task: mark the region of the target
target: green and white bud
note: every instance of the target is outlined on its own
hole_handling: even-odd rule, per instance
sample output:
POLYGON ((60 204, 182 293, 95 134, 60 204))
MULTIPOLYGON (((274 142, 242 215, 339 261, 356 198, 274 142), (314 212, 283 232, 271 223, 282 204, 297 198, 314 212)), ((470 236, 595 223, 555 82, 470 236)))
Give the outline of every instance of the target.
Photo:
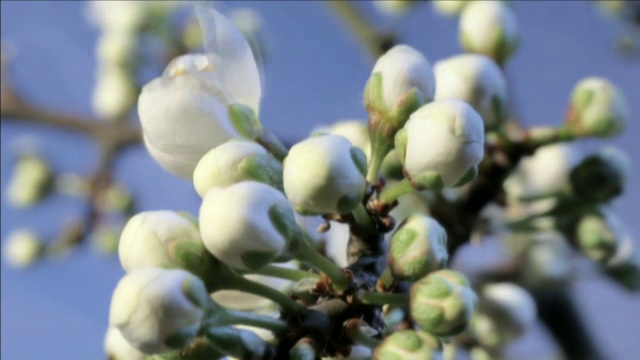
POLYGON ((458 16, 463 10, 471 1, 467 0, 432 0, 433 7, 438 13, 444 16, 448 16, 452 17, 454 16, 458 16))
POLYGON ((442 346, 440 340, 424 331, 406 330, 402 330, 391 334, 386 337, 382 343, 375 348, 373 356, 373 360, 394 360, 398 359, 411 360, 435 360, 441 358, 442 346))
POLYGON ((43 253, 44 245, 38 237, 33 231, 26 229, 19 229, 10 233, 5 240, 3 252, 5 259, 10 265, 16 268, 23 269, 27 268, 40 258, 43 253))
POLYGON ((385 15, 394 16, 400 16, 406 14, 413 6, 417 4, 417 1, 413 0, 375 0, 373 3, 376 9, 381 13, 385 15))
POLYGON ((349 140, 353 146, 360 148, 368 158, 370 155, 371 142, 368 128, 366 123, 359 120, 342 120, 330 126, 322 126, 317 128, 312 132, 311 137, 322 133, 326 133, 343 136, 349 140))
POLYGON ((272 262, 286 250, 290 241, 295 237, 299 231, 293 210, 284 195, 277 190, 262 183, 248 181, 235 184, 225 188, 213 188, 208 191, 203 200, 200 210, 199 223, 203 241, 207 249, 218 259, 233 268, 241 270, 257 270, 272 262))
POLYGON ((463 48, 468 52, 483 54, 490 57, 495 60, 498 64, 503 65, 507 62, 517 48, 519 40, 519 32, 517 20, 513 11, 503 1, 493 0, 487 1, 470 1, 461 14, 459 26, 460 36, 460 40, 463 48))
POLYGON ((133 195, 124 185, 118 184, 113 184, 99 193, 97 199, 97 206, 101 211, 108 212, 124 212, 126 213, 132 211, 135 204, 133 195))
POLYGON ((346 138, 336 135, 325 134, 309 138, 293 146, 285 160, 283 178, 284 190, 288 198, 298 212, 309 214, 334 213, 349 213, 361 202, 366 186, 366 156, 362 150, 353 146, 346 138))
POLYGON ((477 171, 477 166, 484 156, 484 128, 482 119, 474 109, 465 102, 453 99, 437 101, 426 105, 413 113, 403 129, 399 131, 395 138, 395 146, 405 170, 405 175, 415 188, 439 189, 443 187, 456 187, 461 186, 475 178, 477 171))
POLYGON ((134 216, 128 221, 121 234, 118 251, 121 265, 127 272, 146 267, 180 267, 200 276, 211 276, 207 272, 211 270, 212 260, 207 252, 201 239, 200 233, 196 225, 187 217, 173 211, 163 210, 165 211, 149 211, 140 213, 134 216))
POLYGON ((256 181, 276 187, 282 187, 282 164, 258 144, 252 141, 240 139, 231 139, 206 153, 200 160, 194 171, 193 178, 195 188, 200 196, 204 197, 207 191, 214 187, 225 187, 243 181, 256 181))
POLYGON ((580 81, 574 88, 572 92, 570 104, 566 119, 566 126, 571 129, 580 136, 596 136, 604 138, 618 135, 625 129, 627 121, 630 115, 627 101, 623 93, 613 84, 608 79, 597 77, 590 77, 580 81))
POLYGON ((410 306, 411 318, 424 330, 436 336, 452 336, 464 331, 471 319, 476 307, 477 298, 465 276, 458 272, 451 270, 440 270, 430 274, 413 284, 410 291, 410 306))
POLYGON ((125 339, 117 328, 113 327, 109 327, 106 333, 104 341, 104 350, 109 360, 143 360, 148 356, 144 353, 143 353, 134 347, 125 339))
MULTIPOLYGON (((529 244, 523 249, 526 251, 523 266, 520 275, 524 284, 529 288, 539 289, 542 288, 553 288, 564 286, 570 279, 573 273, 573 266, 571 260, 572 251, 567 242, 560 233, 553 231, 536 232, 529 240, 529 244)), ((517 239, 521 241, 524 239, 517 239)))
POLYGON ((208 293, 202 281, 187 271, 179 269, 168 270, 154 267, 147 267, 130 272, 123 277, 118 284, 113 294, 110 310, 110 326, 116 327, 133 347, 147 354, 161 353, 184 347, 197 336, 201 326, 207 305, 210 300, 208 293))
POLYGON ((623 190, 631 171, 631 161, 628 155, 619 149, 612 147, 605 147, 596 153, 587 157, 570 171, 570 182, 574 195, 586 201, 604 202, 612 199, 621 194, 623 190))
POLYGON ((97 80, 92 97, 92 104, 94 112, 101 118, 108 120, 123 120, 125 117, 135 106, 138 95, 138 89, 135 83, 134 75, 127 70, 116 64, 107 64, 98 68, 97 80))
POLYGON ((415 214, 404 221, 392 236, 387 257, 387 262, 392 273, 397 279, 415 281, 425 276, 429 273, 446 267, 448 259, 446 230, 433 218, 420 214, 415 214))
POLYGON ((576 235, 581 252, 591 259, 597 262, 604 263, 610 260, 616 253, 624 234, 624 228, 621 220, 610 207, 600 206, 598 210, 583 216, 579 221, 576 228, 576 235))
POLYGON ((50 193, 53 183, 53 173, 49 165, 40 157, 33 155, 24 155, 17 161, 5 193, 10 204, 19 208, 26 208, 33 205, 50 193))
POLYGON ((433 66, 436 78, 436 100, 453 99, 463 100, 473 107, 481 116, 486 130, 498 128, 506 119, 506 108, 508 95, 506 81, 502 71, 491 58, 479 54, 462 54, 439 61, 433 66))

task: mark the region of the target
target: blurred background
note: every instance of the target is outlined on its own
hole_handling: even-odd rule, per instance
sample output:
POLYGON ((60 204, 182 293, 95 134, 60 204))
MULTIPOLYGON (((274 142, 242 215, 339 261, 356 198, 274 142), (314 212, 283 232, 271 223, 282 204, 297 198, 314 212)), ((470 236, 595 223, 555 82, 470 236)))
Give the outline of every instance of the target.
MULTIPOLYGON (((525 124, 558 124, 563 120, 571 89, 581 78, 594 75, 606 77, 623 90, 630 104, 632 116, 624 135, 607 142, 626 150, 631 156, 635 170, 624 195, 614 203, 636 241, 640 233, 640 177, 637 172, 640 166, 640 59, 621 52, 616 45, 622 26, 603 13, 593 2, 518 1, 513 3, 521 31, 521 47, 505 69, 518 115, 525 124)), ((350 118, 366 120, 361 94, 375 60, 327 4, 312 1, 292 2, 235 1, 222 6, 227 10, 250 6, 261 14, 269 39, 268 61, 264 65, 266 84, 261 113, 263 123, 289 144, 302 139, 316 126, 350 118)), ((87 244, 72 252, 43 262, 22 272, 10 267, 4 259, 1 263, 2 359, 103 359, 103 337, 107 325, 111 293, 123 273, 116 257, 104 256, 87 244)), ((9 71, 12 85, 28 100, 44 107, 81 115, 92 115, 92 92, 96 83, 96 44, 100 31, 88 22, 85 2, 1 1, 1 32, 3 49, 10 47, 13 53, 9 71)), ((28 136, 36 141, 36 148, 56 172, 91 173, 97 166, 98 148, 90 138, 68 131, 26 123, 3 120, 1 124, 1 236, 3 243, 10 231, 24 227, 31 228, 45 239, 55 237, 64 227, 86 211, 86 201, 76 197, 53 195, 31 209, 16 209, 6 204, 6 190, 18 152, 18 146, 28 136)), ((635 360, 640 352, 640 343, 635 335, 640 324, 640 295, 630 293, 593 271, 582 274, 575 284, 574 296, 589 328, 609 360, 635 360)), ((140 145, 124 151, 115 164, 114 179, 125 184, 136 197, 136 210, 185 210, 196 214, 200 201, 191 183, 168 174, 153 162, 140 145)), ((420 50, 432 62, 460 53, 456 18, 439 17, 430 4, 421 4, 402 17, 392 18, 377 12, 370 3, 358 2, 357 7, 380 29, 393 30, 403 42, 420 50)), ((548 359, 550 340, 540 328, 512 348, 513 359, 548 359)), ((606 143, 594 140, 580 142, 586 151, 597 149, 606 143)))

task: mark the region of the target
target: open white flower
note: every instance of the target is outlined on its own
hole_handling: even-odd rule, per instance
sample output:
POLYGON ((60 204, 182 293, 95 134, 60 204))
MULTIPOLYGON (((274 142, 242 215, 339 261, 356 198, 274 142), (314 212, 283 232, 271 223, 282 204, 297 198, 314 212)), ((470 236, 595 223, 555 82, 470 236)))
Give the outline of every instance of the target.
POLYGON ((452 187, 463 185, 474 177, 477 170, 477 166, 484 156, 484 126, 481 118, 475 110, 463 101, 452 99, 429 103, 413 113, 403 129, 396 136, 396 150, 398 151, 407 176, 414 186, 439 187, 439 186, 452 187))
POLYGON ((104 346, 105 352, 110 360, 143 360, 148 356, 144 353, 143 353, 134 347, 125 339, 117 328, 113 327, 109 327, 106 333, 104 341, 104 346))
POLYGON ((515 15, 511 9, 503 1, 495 0, 488 0, 486 1, 472 1, 463 9, 460 19, 460 39, 463 47, 466 51, 484 54, 496 60, 497 63, 504 64, 510 57, 517 47, 519 39, 518 26, 515 15))
POLYGON ((440 100, 453 98, 462 100, 470 104, 482 116, 486 129, 498 127, 505 119, 506 114, 507 90, 506 80, 501 70, 494 61, 484 55, 476 54, 462 54, 439 61, 434 65, 434 69, 437 83, 435 99, 440 100))
POLYGON ((282 193, 268 185, 251 181, 244 181, 225 188, 212 188, 206 194, 201 205, 199 219, 200 229, 205 246, 216 258, 235 269, 248 270, 258 269, 272 262, 285 251, 292 237, 291 232, 298 230, 293 210, 282 193))
POLYGON ((362 199, 366 184, 366 157, 363 151, 353 146, 346 138, 336 135, 325 134, 309 138, 293 146, 284 162, 283 184, 286 195, 297 210, 303 213, 349 213, 362 199))
POLYGON ((198 333, 205 312, 204 308, 209 300, 207 291, 201 280, 186 271, 177 269, 169 270, 152 267, 147 267, 130 272, 123 277, 118 284, 113 294, 110 310, 110 325, 117 328, 131 345, 137 349, 147 354, 160 353, 183 347, 191 341, 198 333))
POLYGON ((163 76, 152 81, 144 87, 138 101, 138 107, 145 145, 152 156, 161 166, 170 172, 185 178, 191 179, 195 168, 201 157, 210 150, 231 138, 239 135, 229 116, 229 105, 240 104, 248 106, 258 115, 261 96, 260 79, 256 63, 248 43, 240 31, 225 17, 213 9, 201 8, 198 13, 207 51, 207 55, 185 55, 176 59, 168 65, 163 76))

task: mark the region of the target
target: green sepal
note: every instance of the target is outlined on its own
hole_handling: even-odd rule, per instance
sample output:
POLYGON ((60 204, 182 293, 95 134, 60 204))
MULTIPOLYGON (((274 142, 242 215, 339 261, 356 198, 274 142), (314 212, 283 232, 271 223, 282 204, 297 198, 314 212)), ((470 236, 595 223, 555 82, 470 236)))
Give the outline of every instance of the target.
POLYGON ((187 329, 178 332, 164 339, 163 342, 166 346, 173 349, 177 349, 182 348, 188 345, 197 335, 198 330, 196 327, 191 329, 187 329))
POLYGON ((283 185, 283 165, 271 155, 254 155, 246 158, 238 165, 238 168, 242 174, 253 180, 270 185, 277 188, 282 189, 283 185))
POLYGON ((351 147, 350 152, 351 157, 358 170, 362 175, 364 177, 366 177, 367 171, 367 159, 366 155, 363 150, 357 147, 351 147))
POLYGON ((276 254, 266 251, 250 251, 243 253, 240 257, 245 267, 251 270, 259 270, 265 266, 273 262, 276 254))
POLYGON ((494 41, 495 47, 492 56, 495 60, 500 66, 504 66, 511 56, 516 49, 518 45, 517 39, 513 41, 510 41, 505 34, 504 29, 500 28, 496 34, 495 43, 494 41))
POLYGON ((295 215, 292 209, 288 203, 279 203, 272 206, 269 210, 269 217, 272 223, 281 235, 290 243, 294 238, 298 238, 300 235, 300 230, 295 218, 295 215))
POLYGON ((255 139, 260 133, 262 129, 262 125, 258 119, 256 114, 252 108, 248 106, 240 104, 233 104, 228 106, 228 111, 231 122, 236 131, 246 138, 251 139, 255 139))
POLYGON ((198 218, 189 212, 187 211, 177 211, 176 213, 190 222, 197 228, 199 228, 199 222, 198 218))
POLYGON ((453 187, 459 187, 464 185, 470 182, 475 179, 478 173, 478 168, 476 164, 475 166, 471 167, 463 176, 460 180, 453 185, 453 187))
POLYGON ((216 350, 206 338, 198 337, 187 346, 177 351, 155 355, 145 358, 148 360, 218 360, 226 356, 224 354, 216 350))
POLYGON ((357 205, 361 202, 364 193, 358 193, 356 194, 349 194, 342 196, 339 200, 337 205, 337 209, 340 214, 347 214, 354 210, 357 205))
POLYGON ((383 78, 381 72, 377 72, 372 74, 367 82, 365 89, 365 105, 368 111, 385 112, 387 111, 386 105, 384 97, 383 84, 383 78))
POLYGON ((412 186, 418 190, 422 190, 426 189, 431 190, 440 190, 444 187, 444 183, 442 179, 440 174, 432 171, 429 171, 414 177, 409 180, 412 186))
POLYGON ((504 123, 507 118, 505 108, 505 103, 497 96, 492 96, 492 108, 494 116, 494 123, 488 125, 485 119, 485 132, 499 127, 504 123))
POLYGON ((204 287, 204 284, 200 280, 196 281, 190 280, 184 280, 181 287, 183 292, 189 301, 196 306, 200 308, 205 308, 210 301, 211 301, 208 293, 204 287))
POLYGON ((425 102, 422 97, 424 97, 422 93, 419 89, 415 87, 410 91, 396 104, 394 104, 394 113, 390 116, 393 122, 395 129, 399 129, 403 128, 405 124, 409 119, 410 115, 431 99, 429 99, 425 102))
POLYGON ((408 132, 406 128, 402 128, 396 133, 395 138, 395 148, 398 158, 403 166, 405 161, 406 155, 406 150, 408 139, 408 132))
POLYGON ((399 159, 397 151, 393 151, 389 153, 384 159, 381 168, 381 172, 383 176, 387 179, 396 180, 401 180, 404 176, 402 164, 399 159))

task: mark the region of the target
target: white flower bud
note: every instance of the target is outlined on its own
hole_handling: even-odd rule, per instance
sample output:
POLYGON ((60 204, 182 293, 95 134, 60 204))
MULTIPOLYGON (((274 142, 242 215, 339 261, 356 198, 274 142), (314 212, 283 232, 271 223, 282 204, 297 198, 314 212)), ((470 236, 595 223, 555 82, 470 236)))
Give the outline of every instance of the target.
POLYGON ((570 106, 566 121, 567 126, 573 129, 579 134, 586 136, 611 137, 619 134, 624 130, 629 115, 629 111, 626 99, 621 91, 607 79, 596 77, 590 77, 580 81, 574 88, 572 93, 570 106))
POLYGON ((122 230, 121 228, 116 226, 104 224, 100 224, 95 228, 91 234, 90 239, 91 244, 94 250, 95 250, 103 255, 113 255, 118 252, 119 240, 122 230))
POLYGON ((386 337, 383 342, 374 349, 373 360, 403 359, 410 360, 435 360, 441 358, 442 350, 442 345, 438 339, 424 331, 405 330, 394 332, 386 337))
POLYGON ((595 261, 602 263, 609 261, 616 253, 624 234, 624 229, 621 219, 608 207, 602 206, 596 211, 588 214, 582 217, 579 221, 576 228, 576 233, 579 248, 586 256, 595 261))
POLYGON ((177 269, 168 270, 152 267, 147 267, 130 272, 123 277, 118 284, 113 294, 110 310, 110 325, 117 328, 131 345, 137 349, 147 354, 160 353, 183 347, 196 337, 201 326, 207 302, 209 301, 208 294, 201 280, 186 271, 177 269))
POLYGON ((104 341, 104 350, 110 360, 144 360, 148 356, 135 348, 125 339, 117 328, 113 327, 109 327, 106 333, 104 341))
POLYGON ((109 120, 120 120, 134 107, 138 93, 132 76, 127 70, 115 65, 111 65, 99 69, 97 82, 93 92, 92 101, 93 110, 102 118, 109 120))
POLYGON ((460 14, 466 5, 467 5, 472 1, 466 0, 432 0, 432 3, 435 10, 442 15, 447 16, 456 16, 460 14))
POLYGON ((284 189, 287 196, 298 212, 305 213, 349 213, 362 199, 366 184, 366 157, 362 150, 352 146, 348 140, 341 136, 327 134, 309 138, 293 146, 285 160, 283 177, 284 189))
POLYGON ((369 157, 371 144, 368 127, 366 123, 358 120, 342 120, 330 126, 323 126, 316 129, 312 132, 312 136, 322 133, 326 133, 343 136, 349 140, 353 146, 360 148, 364 152, 367 157, 369 157))
POLYGON ((605 147, 596 153, 587 157, 570 171, 570 181, 573 192, 575 195, 586 201, 605 202, 621 194, 623 190, 631 171, 631 161, 628 155, 619 149, 612 147, 605 147))
POLYGON ((407 45, 396 45, 377 60, 372 72, 372 77, 380 73, 382 90, 382 104, 377 104, 381 99, 366 99, 367 102, 374 102, 377 107, 386 108, 387 112, 391 112, 406 101, 414 89, 418 91, 417 95, 421 103, 425 103, 433 99, 435 91, 435 77, 431 66, 428 60, 417 50, 407 45))
POLYGON ((468 103, 482 116, 486 129, 492 129, 502 124, 506 116, 507 88, 506 81, 501 70, 494 61, 484 55, 476 54, 461 54, 438 62, 433 66, 436 78, 436 100, 451 99, 459 99, 468 103))
MULTIPOLYGON (((145 267, 154 266, 178 265, 182 267, 189 263, 179 255, 187 249, 194 250, 194 254, 187 254, 196 258, 198 252, 204 253, 204 247, 197 227, 187 218, 173 211, 149 211, 136 214, 128 221, 121 234, 118 251, 121 264, 126 271, 131 271, 145 267)), ((186 268, 191 271, 195 270, 186 268)))
POLYGON ((261 146, 254 142, 240 139, 232 139, 211 150, 202 157, 194 171, 193 177, 194 185, 199 195, 203 197, 210 188, 217 187, 226 187, 244 180, 252 180, 278 187, 282 187, 282 165, 261 146))
POLYGON ((436 336, 451 336, 462 332, 467 326, 475 310, 477 297, 471 288, 467 279, 460 273, 450 270, 440 270, 430 274, 413 284, 410 291, 410 304, 411 318, 424 330, 436 336))
POLYGON ((24 269, 31 265, 42 255, 43 245, 35 233, 26 229, 21 229, 13 231, 9 234, 5 241, 3 254, 7 262, 14 267, 24 269))
POLYGON ((88 17, 90 21, 104 30, 111 32, 132 32, 140 30, 147 19, 145 6, 146 2, 142 1, 119 0, 117 1, 94 1, 89 1, 88 13, 88 17))
POLYGON ((421 214, 415 214, 407 219, 392 236, 388 253, 387 261, 393 275, 398 279, 415 281, 425 276, 430 272, 444 268, 447 264, 448 259, 446 230, 436 221, 432 218, 421 214))
POLYGON ((126 66, 131 65, 136 58, 138 51, 138 38, 135 33, 115 31, 106 31, 101 34, 98 40, 96 48, 96 55, 99 62, 103 64, 117 66, 115 65, 126 66))
POLYGON ((506 4, 501 1, 495 0, 487 1, 472 1, 463 9, 460 19, 460 40, 464 49, 469 52, 484 54, 492 58, 499 64, 505 64, 517 47, 519 39, 519 33, 517 21, 514 13, 506 4))
POLYGON ((50 192, 53 181, 53 174, 49 165, 42 159, 36 156, 28 155, 20 158, 17 162, 7 188, 6 192, 7 200, 14 206, 21 208, 25 208, 33 205, 43 198, 50 192))
POLYGON ((477 171, 477 166, 484 156, 484 126, 481 118, 473 108, 462 101, 452 99, 433 102, 422 107, 411 115, 404 128, 399 131, 395 139, 395 146, 405 170, 406 175, 413 185, 419 187, 423 186, 431 188, 460 186, 474 178, 477 171))
POLYGON ((235 184, 225 188, 212 188, 206 194, 201 205, 199 221, 202 238, 206 247, 216 258, 235 269, 248 270, 256 270, 272 262, 285 251, 290 241, 298 230, 293 210, 282 193, 273 188, 261 183, 247 181, 235 184))
POLYGON ((537 232, 532 237, 531 242, 526 248, 526 254, 521 274, 522 279, 527 288, 552 288, 565 285, 569 280, 573 271, 573 267, 571 263, 571 249, 562 235, 554 231, 537 232))
POLYGON ((416 2, 413 0, 375 0, 373 3, 377 10, 386 15, 393 16, 400 16, 406 14, 416 2))

